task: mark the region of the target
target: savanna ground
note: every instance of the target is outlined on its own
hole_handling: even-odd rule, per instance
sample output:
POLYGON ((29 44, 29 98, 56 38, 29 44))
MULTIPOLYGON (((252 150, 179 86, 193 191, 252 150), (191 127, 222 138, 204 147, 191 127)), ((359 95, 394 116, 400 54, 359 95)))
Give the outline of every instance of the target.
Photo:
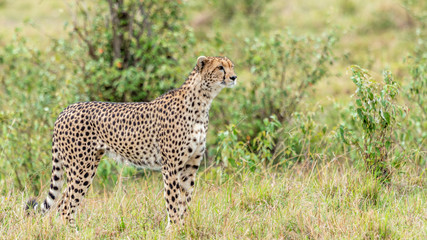
POLYGON ((154 0, 148 1, 125 0, 122 11, 131 16, 116 24, 111 19, 107 1, 21 1, 0 0, 0 155, 0 239, 80 239, 105 238, 235 239, 427 239, 427 231, 426 114, 427 82, 427 4, 423 1, 410 0, 356 1, 351 0, 295 1, 212 0, 207 2, 154 0), (22 208, 33 195, 42 201, 49 186, 51 133, 56 116, 69 104, 79 101, 147 101, 182 83, 199 55, 225 55, 234 61, 239 78, 237 87, 223 91, 214 101, 211 111, 207 153, 198 174, 194 196, 185 226, 165 233, 167 217, 163 197, 163 185, 160 173, 120 166, 105 157, 99 167, 95 180, 77 214, 78 233, 62 223, 54 210, 45 216, 32 213, 28 218, 22 208), (124 32, 120 54, 111 46, 117 39, 111 30, 115 27, 124 32), (134 19, 133 31, 129 31, 129 19, 134 19), (142 15, 134 10, 146 9, 142 15))
POLYGON ((81 208, 77 218, 79 233, 60 223, 55 215, 24 217, 24 212, 21 206, 25 203, 27 196, 21 192, 12 192, 2 199, 2 228, 5 238, 18 239, 108 238, 153 239, 164 238, 219 239, 294 239, 315 238, 330 239, 337 238, 352 239, 356 238, 373 239, 379 238, 404 239, 423 239, 425 235, 425 218, 427 211, 425 206, 426 190, 416 184, 401 179, 392 187, 384 188, 367 175, 345 164, 334 164, 315 171, 313 166, 298 166, 282 174, 265 173, 261 174, 240 173, 227 178, 222 177, 223 172, 212 170, 202 171, 198 180, 194 199, 190 208, 191 215, 183 229, 173 231, 167 236, 165 232, 166 221, 161 178, 160 174, 152 174, 140 179, 130 178, 121 178, 114 187, 108 190, 91 191, 81 208))

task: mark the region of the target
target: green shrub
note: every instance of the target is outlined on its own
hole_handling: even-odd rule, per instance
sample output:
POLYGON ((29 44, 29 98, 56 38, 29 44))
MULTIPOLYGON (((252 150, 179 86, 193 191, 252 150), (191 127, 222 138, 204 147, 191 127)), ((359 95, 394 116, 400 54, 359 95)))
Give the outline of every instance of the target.
POLYGON ((215 15, 221 19, 219 19, 222 23, 226 22, 228 24, 236 24, 236 29, 242 28, 242 25, 247 25, 244 30, 250 30, 256 33, 260 33, 261 31, 265 31, 265 29, 268 25, 268 17, 267 19, 266 14, 268 3, 272 1, 270 0, 259 1, 255 0, 215 0, 210 2, 216 11, 215 15))
MULTIPOLYGON (((389 181, 391 176, 390 163, 394 159, 395 147, 394 135, 400 126, 399 117, 406 115, 406 109, 396 102, 396 98, 399 92, 399 87, 388 70, 383 72, 383 83, 378 82, 372 78, 368 71, 357 66, 352 66, 352 80, 357 88, 355 94, 353 95, 354 103, 349 109, 353 116, 355 125, 345 124, 340 126, 339 135, 341 139, 345 144, 350 145, 356 149, 359 155, 363 160, 366 167, 374 176, 382 181, 389 181)), ((394 161, 395 165, 399 165, 399 161, 394 161)))
POLYGON ((332 48, 336 40, 335 35, 326 35, 322 37, 299 37, 287 32, 288 33, 273 34, 269 36, 249 39, 246 40, 245 53, 245 62, 250 71, 251 76, 238 84, 237 93, 230 98, 220 101, 228 103, 220 106, 220 110, 214 109, 214 112, 227 110, 232 115, 225 117, 236 121, 240 121, 241 130, 244 131, 244 135, 255 136, 263 125, 263 120, 273 115, 277 117, 278 121, 282 123, 287 122, 291 116, 297 109, 300 103, 316 83, 325 76, 327 75, 329 65, 333 62, 332 48), (235 111, 236 108, 242 111, 235 111), (231 105, 230 102, 236 103, 231 105))
POLYGON ((339 3, 339 8, 344 14, 349 15, 354 15, 356 13, 357 9, 356 4, 351 0, 340 0, 339 3))
POLYGON ((180 1, 153 0, 143 1, 136 0, 124 1, 97 1, 93 7, 84 7, 78 0, 75 7, 77 12, 76 19, 73 23, 73 30, 71 34, 71 39, 76 41, 76 44, 83 45, 80 49, 81 54, 73 56, 72 60, 78 67, 76 72, 78 77, 82 78, 87 89, 86 93, 91 100, 114 101, 149 101, 178 85, 190 69, 181 70, 183 56, 193 42, 191 30, 184 24, 182 9, 180 1))
POLYGON ((333 129, 325 123, 320 120, 320 115, 324 113, 323 107, 317 107, 312 111, 308 111, 307 113, 299 112, 295 112, 292 117, 292 121, 286 128, 283 135, 281 135, 281 142, 283 155, 281 157, 290 163, 303 162, 318 160, 330 160, 334 158, 334 153, 340 150, 336 148, 336 140, 333 134, 333 129))
POLYGON ((217 157, 217 163, 221 163, 226 167, 229 165, 234 168, 247 168, 253 171, 262 167, 272 166, 273 163, 278 154, 275 143, 279 136, 281 125, 275 116, 273 116, 268 119, 264 119, 261 131, 252 140, 248 135, 245 139, 235 125, 228 126, 226 131, 220 132, 218 136, 219 142, 217 149, 218 154, 217 157))
POLYGON ((51 157, 50 152, 51 138, 54 121, 64 106, 82 99, 78 93, 79 91, 74 82, 70 81, 70 75, 64 70, 72 66, 63 58, 65 49, 69 49, 60 41, 55 41, 43 52, 36 48, 30 47, 26 40, 18 31, 13 42, 0 49, 0 71, 4 74, 0 76, 0 167, 0 183, 10 187, 27 188, 37 193, 42 182, 46 181, 51 171, 51 157))
MULTIPOLYGON (((227 132, 237 131, 235 135, 231 134, 235 139, 230 142, 245 144, 247 139, 256 139, 265 130, 265 119, 275 116, 278 123, 284 126, 281 135, 271 139, 274 150, 272 154, 276 154, 275 163, 281 162, 284 157, 288 159, 299 159, 303 156, 307 156, 315 145, 308 147, 310 140, 306 141, 302 138, 308 135, 324 135, 324 124, 321 131, 316 125, 316 133, 312 133, 310 129, 304 133, 304 127, 300 129, 300 120, 304 114, 294 114, 298 109, 301 103, 312 89, 315 84, 328 74, 329 67, 333 62, 332 49, 337 39, 336 34, 326 34, 320 37, 296 36, 289 32, 284 33, 272 34, 265 37, 247 38, 245 43, 244 65, 239 68, 246 67, 250 72, 250 76, 239 77, 237 88, 232 90, 234 94, 226 94, 218 96, 219 100, 212 106, 212 126, 234 125, 238 125, 227 132)), ((258 151, 254 144, 246 144, 243 152, 252 154, 258 151)), ((221 134, 217 140, 217 146, 225 143, 221 134)), ((241 146, 235 146, 236 152, 241 146)), ((224 150, 224 145, 218 149, 224 150)), ((219 153, 222 157, 226 154, 219 153)))
MULTIPOLYGON (((421 164, 427 164, 427 81, 427 44, 426 40, 427 36, 427 24, 425 20, 427 19, 427 4, 425 4, 424 11, 415 16, 421 23, 416 32, 416 44, 414 49, 406 60, 406 63, 409 69, 409 83, 406 89, 405 94, 408 100, 408 104, 410 109, 409 114, 409 120, 406 125, 404 130, 399 136, 402 143, 410 152, 410 156, 421 164)), ((423 8, 419 9, 412 9, 415 11, 422 11, 423 8)))

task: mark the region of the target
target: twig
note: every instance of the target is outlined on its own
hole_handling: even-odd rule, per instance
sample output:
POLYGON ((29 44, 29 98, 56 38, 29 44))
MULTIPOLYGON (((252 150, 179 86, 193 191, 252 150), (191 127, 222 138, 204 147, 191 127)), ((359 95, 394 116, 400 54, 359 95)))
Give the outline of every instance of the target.
POLYGON ((83 40, 86 44, 88 48, 88 52, 90 57, 94 60, 98 60, 99 59, 97 55, 95 53, 95 49, 91 42, 86 38, 84 37, 77 26, 76 24, 74 27, 74 31, 77 33, 81 40, 83 40))

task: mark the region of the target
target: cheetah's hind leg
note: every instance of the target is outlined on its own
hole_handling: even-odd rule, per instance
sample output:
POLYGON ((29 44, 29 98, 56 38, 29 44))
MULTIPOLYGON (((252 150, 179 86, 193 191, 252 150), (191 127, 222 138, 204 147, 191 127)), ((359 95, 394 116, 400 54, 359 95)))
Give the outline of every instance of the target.
POLYGON ((94 150, 87 150, 83 156, 78 159, 83 162, 83 166, 77 167, 77 169, 71 165, 66 169, 67 173, 67 176, 73 176, 71 177, 67 177, 67 187, 65 191, 62 199, 60 202, 58 209, 64 222, 69 224, 72 228, 76 226, 75 218, 75 214, 78 207, 81 203, 90 186, 91 185, 101 158, 105 152, 103 149, 94 150))

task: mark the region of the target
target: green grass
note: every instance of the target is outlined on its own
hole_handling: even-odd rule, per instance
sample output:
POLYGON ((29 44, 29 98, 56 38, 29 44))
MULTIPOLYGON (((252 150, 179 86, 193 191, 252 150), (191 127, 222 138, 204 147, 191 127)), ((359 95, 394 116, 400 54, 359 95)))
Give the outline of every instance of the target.
POLYGON ((74 238, 79 239, 134 238, 155 239, 163 238, 176 239, 358 239, 425 239, 427 235, 427 184, 426 179, 407 172, 405 176, 397 176, 391 185, 383 186, 355 168, 335 161, 322 166, 297 166, 283 173, 239 173, 228 176, 220 169, 212 168, 200 173, 196 186, 195 196, 190 206, 191 213, 187 219, 184 227, 165 232, 166 222, 166 213, 164 205, 161 176, 157 173, 149 174, 143 179, 128 179, 120 178, 114 189, 101 191, 92 189, 80 208, 77 215, 78 232, 63 224, 55 212, 42 217, 38 215, 26 217, 22 207, 28 197, 25 192, 11 191, 8 196, 2 196, 0 203, 0 228, 1 236, 8 239, 55 239, 74 238))

